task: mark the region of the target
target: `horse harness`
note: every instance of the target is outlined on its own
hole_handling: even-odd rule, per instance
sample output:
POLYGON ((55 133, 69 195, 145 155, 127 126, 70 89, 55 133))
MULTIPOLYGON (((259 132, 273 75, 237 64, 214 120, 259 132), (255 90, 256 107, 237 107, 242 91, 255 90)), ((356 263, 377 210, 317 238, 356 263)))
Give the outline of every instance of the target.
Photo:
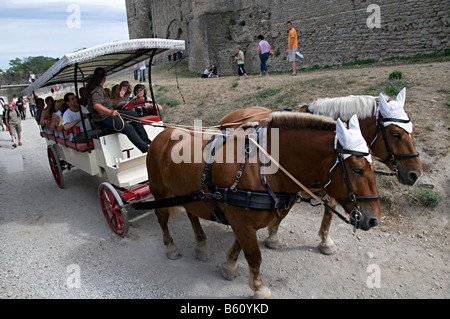
MULTIPOLYGON (((214 145, 213 143, 216 139, 216 135, 213 136, 205 148, 212 145, 208 151, 204 170, 201 179, 201 185, 200 196, 211 211, 211 216, 210 220, 228 225, 229 224, 218 204, 220 202, 226 205, 231 205, 244 208, 247 210, 251 209, 256 210, 276 210, 277 217, 280 218, 279 209, 290 209, 298 200, 308 202, 312 205, 310 198, 303 198, 301 192, 295 193, 275 193, 268 183, 265 175, 264 154, 261 152, 261 181, 267 191, 265 192, 246 190, 237 188, 244 168, 251 151, 249 144, 249 136, 245 137, 245 145, 243 150, 244 158, 236 175, 236 179, 231 187, 216 186, 212 184, 212 164, 216 149, 216 145, 222 146, 227 138, 227 134, 221 134, 222 139, 214 145), (209 193, 205 193, 205 186, 208 187, 209 193), (206 199, 211 199, 213 204, 212 206, 206 199)), ((356 196, 351 185, 346 167, 345 167, 343 154, 349 154, 362 157, 370 155, 367 153, 344 149, 339 143, 336 149, 336 162, 330 170, 329 178, 324 188, 325 192, 327 187, 330 183, 337 164, 339 163, 342 169, 343 177, 349 192, 349 197, 339 204, 343 206, 350 202, 355 206, 350 213, 350 221, 341 214, 324 202, 324 205, 345 222, 354 225, 354 231, 356 230, 358 223, 361 219, 362 215, 358 201, 372 201, 379 200, 379 195, 369 196, 356 196)), ((267 147, 267 127, 256 126, 257 143, 260 143, 260 136, 262 135, 261 142, 264 149, 267 147)))
MULTIPOLYGON (((241 189, 237 188, 243 173, 244 168, 247 161, 250 156, 255 156, 249 144, 249 135, 246 136, 243 151, 243 159, 235 177, 234 183, 229 187, 220 186, 212 184, 212 165, 216 150, 226 142, 230 131, 222 131, 222 135, 214 135, 207 144, 205 148, 207 151, 207 156, 203 173, 201 177, 201 183, 200 198, 203 199, 206 205, 211 211, 211 216, 210 220, 229 225, 224 213, 218 205, 219 202, 225 205, 231 205, 243 208, 247 210, 276 210, 277 216, 280 217, 279 212, 280 208, 289 208, 296 202, 299 197, 299 193, 275 193, 267 182, 264 171, 264 164, 261 181, 268 192, 241 189), (205 186, 208 188, 209 192, 205 192, 205 186), (206 200, 211 199, 212 205, 206 200)), ((254 135, 259 143, 260 133, 264 136, 264 144, 267 127, 256 126, 254 135)))
MULTIPOLYGON (((246 136, 243 151, 243 159, 236 175, 234 183, 229 187, 220 186, 212 184, 212 166, 216 150, 225 144, 230 133, 230 131, 222 131, 221 135, 213 135, 205 147, 207 155, 203 172, 201 176, 201 186, 200 191, 191 194, 152 201, 132 203, 131 206, 135 209, 152 209, 177 206, 202 200, 211 212, 210 220, 229 225, 224 213, 218 203, 240 207, 249 210, 256 210, 271 211, 275 210, 278 218, 280 218, 279 209, 289 209, 298 201, 308 202, 313 206, 311 198, 303 198, 301 191, 294 193, 275 193, 270 186, 266 178, 265 172, 264 155, 260 154, 262 163, 261 176, 261 181, 267 191, 256 191, 237 188, 243 173, 246 162, 250 156, 257 156, 251 152, 249 136, 246 136)), ((327 195, 323 198, 323 204, 345 222, 354 225, 355 229, 362 216, 358 201, 369 201, 378 200, 380 196, 356 196, 351 185, 344 162, 343 154, 350 154, 358 156, 366 156, 370 154, 344 149, 338 144, 336 150, 336 162, 330 170, 329 178, 323 189, 326 190, 331 180, 338 163, 342 168, 342 174, 349 192, 349 197, 339 204, 343 206, 350 202, 355 206, 350 213, 350 221, 326 203, 327 195)), ((258 145, 260 141, 260 135, 262 135, 262 147, 266 148, 267 127, 256 126, 255 130, 258 145)))

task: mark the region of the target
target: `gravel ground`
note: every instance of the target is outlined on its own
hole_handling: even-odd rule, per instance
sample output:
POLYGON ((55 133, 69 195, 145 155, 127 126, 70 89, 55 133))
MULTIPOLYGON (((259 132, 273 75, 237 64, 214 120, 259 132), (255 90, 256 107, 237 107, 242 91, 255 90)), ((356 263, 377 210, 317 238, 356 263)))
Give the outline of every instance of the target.
MULTIPOLYGON (((22 122, 24 146, 12 149, 8 132, 0 132, 0 299, 78 298, 249 298, 253 295, 248 285, 247 265, 242 253, 239 259, 240 276, 233 281, 225 281, 220 274, 219 265, 224 261, 226 252, 234 240, 230 228, 202 220, 211 248, 211 259, 206 262, 196 261, 194 252, 195 242, 188 219, 184 216, 173 220, 169 224, 173 237, 183 254, 181 259, 173 261, 166 258, 159 225, 153 212, 136 214, 126 237, 121 239, 111 231, 102 214, 97 196, 97 188, 104 179, 90 176, 79 169, 64 172, 66 188, 60 190, 55 184, 48 165, 45 140, 39 137, 38 128, 34 120, 29 119, 22 122)), ((448 212, 435 213, 419 208, 406 209, 401 218, 404 228, 398 229, 395 218, 387 217, 384 225, 366 232, 352 233, 352 228, 337 219, 333 222, 331 232, 338 248, 337 254, 330 256, 321 255, 318 250, 319 239, 317 235, 323 208, 313 208, 305 204, 298 204, 280 227, 281 249, 271 250, 264 247, 263 241, 267 230, 259 230, 260 244, 263 253, 262 276, 275 298, 381 298, 449 298, 449 277, 448 212)), ((446 199, 442 205, 449 207, 446 199)))

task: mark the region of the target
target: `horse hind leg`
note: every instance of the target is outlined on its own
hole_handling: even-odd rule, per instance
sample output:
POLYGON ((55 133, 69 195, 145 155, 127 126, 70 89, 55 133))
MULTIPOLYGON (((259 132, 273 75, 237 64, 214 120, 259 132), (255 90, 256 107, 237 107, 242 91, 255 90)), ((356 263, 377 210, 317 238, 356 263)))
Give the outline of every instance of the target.
MULTIPOLYGON (((330 228, 333 216, 333 212, 327 208, 325 208, 324 214, 319 232, 319 236, 321 237, 321 242, 319 245, 319 250, 322 254, 327 255, 331 255, 335 253, 337 249, 334 242, 330 236, 330 228)), ((335 209, 336 205, 336 201, 330 197, 328 204, 335 209)))
POLYGON ((210 247, 207 241, 207 237, 203 230, 199 221, 199 218, 187 212, 189 218, 193 229, 196 241, 196 246, 195 250, 196 254, 196 258, 202 261, 206 261, 209 259, 210 255, 210 247))
POLYGON ((169 208, 162 208, 154 210, 158 220, 159 224, 163 234, 163 242, 166 247, 166 254, 169 259, 174 260, 178 259, 183 256, 179 251, 178 247, 175 244, 171 236, 168 228, 169 212, 169 208))

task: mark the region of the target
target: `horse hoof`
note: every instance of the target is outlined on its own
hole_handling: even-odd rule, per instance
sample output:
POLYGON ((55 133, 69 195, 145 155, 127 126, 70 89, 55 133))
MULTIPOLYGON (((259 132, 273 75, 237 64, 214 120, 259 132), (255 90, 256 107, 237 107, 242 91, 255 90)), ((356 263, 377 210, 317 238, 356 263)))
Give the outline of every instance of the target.
POLYGON ((176 260, 182 257, 182 254, 180 252, 176 251, 177 252, 167 252, 166 254, 168 259, 172 260, 176 260))
POLYGON ((223 262, 221 269, 221 273, 222 277, 230 281, 236 278, 239 274, 237 268, 237 263, 235 267, 233 267, 229 266, 229 264, 225 262, 224 264, 223 262))
POLYGON ((278 239, 272 240, 274 239, 267 238, 265 241, 265 246, 270 249, 277 249, 281 248, 281 244, 279 240, 278 239))
POLYGON ((178 249, 175 245, 171 246, 169 245, 166 250, 166 254, 168 258, 168 259, 172 260, 176 260, 182 257, 182 255, 178 249))
POLYGON ((326 245, 320 244, 319 246, 319 250, 322 254, 327 255, 331 255, 335 254, 337 250, 335 245, 326 245))
POLYGON ((266 287, 262 287, 254 292, 254 294, 253 298, 256 299, 272 299, 272 296, 270 290, 266 287))
POLYGON ((199 243, 195 246, 196 258, 202 261, 206 261, 209 260, 210 256, 210 249, 209 244, 205 241, 203 241, 199 243))
POLYGON ((196 258, 200 260, 201 261, 208 261, 210 257, 210 255, 209 251, 205 252, 200 250, 201 249, 196 248, 196 258))

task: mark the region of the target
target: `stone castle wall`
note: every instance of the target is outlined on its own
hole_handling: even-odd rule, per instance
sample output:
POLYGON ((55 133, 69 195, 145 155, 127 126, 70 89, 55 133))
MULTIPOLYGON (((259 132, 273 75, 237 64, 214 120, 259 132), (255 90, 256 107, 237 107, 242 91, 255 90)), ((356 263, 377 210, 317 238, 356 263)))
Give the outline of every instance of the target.
POLYGON ((236 46, 240 45, 246 54, 245 66, 248 72, 259 72, 259 60, 257 52, 257 34, 263 34, 276 52, 268 61, 269 70, 286 70, 290 68, 286 61, 287 37, 286 21, 292 21, 299 38, 299 50, 306 58, 301 62, 297 63, 297 67, 310 67, 316 65, 336 65, 357 60, 376 59, 439 52, 450 49, 449 38, 449 23, 450 1, 446 0, 349 0, 343 1, 329 0, 135 0, 126 0, 130 38, 151 37, 182 39, 186 40, 186 53, 189 57, 189 68, 194 71, 202 72, 205 66, 215 63, 221 74, 235 73, 236 65, 234 58, 236 46))

